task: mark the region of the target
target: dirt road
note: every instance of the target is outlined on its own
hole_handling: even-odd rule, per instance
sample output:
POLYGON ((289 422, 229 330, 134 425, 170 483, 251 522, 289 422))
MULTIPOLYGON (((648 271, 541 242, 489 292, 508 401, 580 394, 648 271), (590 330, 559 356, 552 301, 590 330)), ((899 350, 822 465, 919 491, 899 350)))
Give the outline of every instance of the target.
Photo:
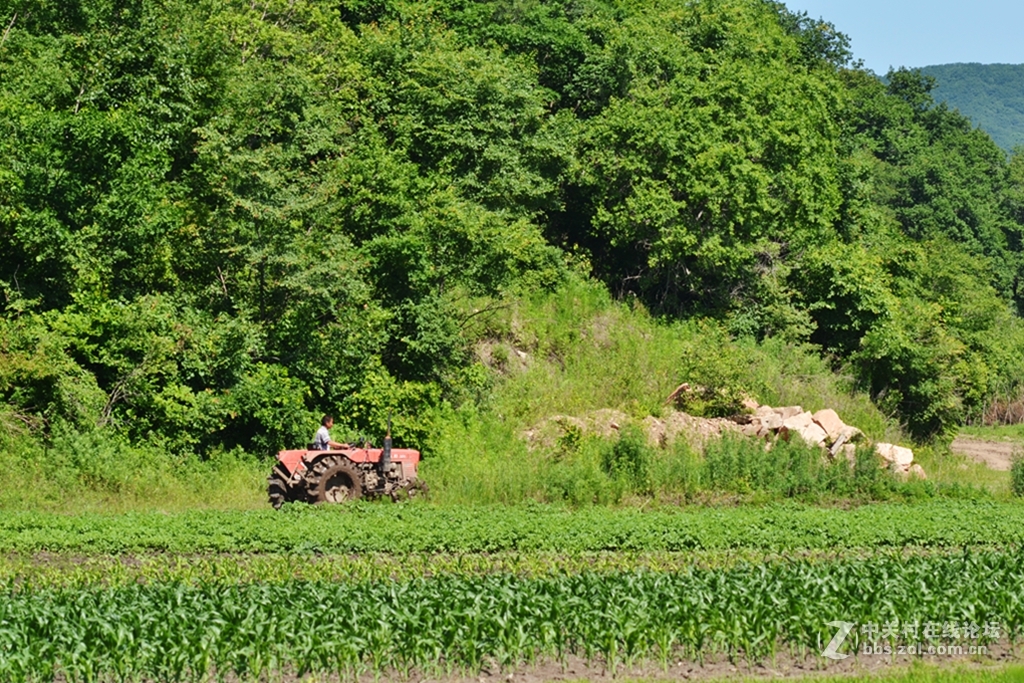
POLYGON ((1020 443, 1007 441, 990 441, 967 436, 958 436, 951 444, 952 452, 965 455, 978 462, 984 464, 993 470, 1004 471, 1010 470, 1014 453, 1024 449, 1020 443))

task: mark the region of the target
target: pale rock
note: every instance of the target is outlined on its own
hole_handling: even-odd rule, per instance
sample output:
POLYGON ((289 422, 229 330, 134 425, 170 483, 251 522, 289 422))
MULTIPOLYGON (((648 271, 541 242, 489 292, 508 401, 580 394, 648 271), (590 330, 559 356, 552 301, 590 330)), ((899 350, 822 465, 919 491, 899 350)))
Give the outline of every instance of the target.
POLYGON ((831 409, 822 409, 813 414, 812 419, 817 424, 826 432, 830 441, 835 442, 840 436, 843 430, 846 426, 835 411, 831 409))
POLYGON ((877 443, 875 447, 875 452, 888 463, 892 463, 899 469, 906 471, 910 466, 913 461, 913 453, 911 449, 906 448, 887 443, 877 443))
POLYGON ((827 433, 818 425, 813 422, 805 426, 798 427, 793 430, 801 436, 807 444, 814 446, 821 446, 827 441, 827 433))
POLYGON ((744 425, 740 426, 740 432, 744 435, 750 437, 755 437, 759 436, 760 425, 752 423, 744 425))
POLYGON ((745 395, 741 403, 744 409, 752 412, 756 411, 759 407, 758 402, 752 398, 745 395))
POLYGON ((846 425, 841 432, 841 436, 845 436, 845 441, 852 444, 862 442, 864 437, 863 432, 854 426, 846 425))
POLYGON ((856 447, 851 444, 847 444, 842 446, 839 450, 847 460, 850 464, 852 466, 856 464, 856 447))
POLYGON ((795 431, 813 424, 813 418, 810 412, 802 412, 798 414, 788 417, 783 420, 783 426, 791 431, 795 431))
POLYGON ((766 405, 762 405, 754 410, 754 415, 762 418, 769 415, 776 415, 775 409, 766 405))
POLYGON ((767 429, 773 431, 779 430, 783 425, 783 419, 776 413, 773 412, 769 415, 761 416, 760 419, 762 425, 767 429))
POLYGON ((778 414, 784 420, 800 414, 804 412, 801 406, 787 406, 789 407, 773 408, 774 412, 778 414))
POLYGON ((908 472, 909 476, 923 480, 927 480, 927 476, 925 471, 919 464, 915 463, 910 466, 908 472))

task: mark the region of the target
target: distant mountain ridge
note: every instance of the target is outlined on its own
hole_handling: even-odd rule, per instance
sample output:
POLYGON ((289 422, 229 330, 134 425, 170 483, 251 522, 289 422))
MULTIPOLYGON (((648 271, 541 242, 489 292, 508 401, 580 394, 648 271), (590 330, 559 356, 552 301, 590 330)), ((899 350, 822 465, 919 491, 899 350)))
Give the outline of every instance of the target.
POLYGON ((946 102, 952 108, 957 109, 988 133, 999 146, 1009 151, 1018 145, 1024 146, 1024 64, 997 64, 958 63, 923 67, 922 72, 935 78, 937 82, 933 95, 936 102, 946 102))

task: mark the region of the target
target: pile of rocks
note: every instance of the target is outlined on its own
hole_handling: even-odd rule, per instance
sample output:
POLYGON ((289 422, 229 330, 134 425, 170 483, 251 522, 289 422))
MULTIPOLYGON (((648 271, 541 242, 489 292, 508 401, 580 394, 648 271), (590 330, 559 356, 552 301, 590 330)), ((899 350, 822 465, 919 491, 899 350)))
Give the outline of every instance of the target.
POLYGON ((921 465, 913 462, 913 453, 911 449, 887 443, 875 443, 875 452, 881 457, 884 466, 890 467, 897 473, 906 476, 913 476, 922 479, 927 479, 926 474, 921 465))
MULTIPOLYGON (((684 438, 695 450, 702 450, 708 440, 732 432, 763 439, 768 450, 779 440, 788 441, 797 436, 809 445, 820 447, 827 458, 845 457, 851 462, 855 461, 857 445, 866 445, 870 443, 862 431, 854 426, 846 424, 833 409, 825 409, 812 413, 799 406, 774 407, 763 405, 748 397, 743 401, 744 413, 730 418, 701 418, 674 409, 669 406, 684 404, 690 395, 707 390, 682 383, 665 402, 666 408, 660 417, 647 416, 640 423, 650 445, 657 448, 667 448, 679 438, 684 438)), ((595 434, 609 439, 620 431, 620 426, 634 421, 625 412, 603 409, 589 412, 581 416, 553 415, 522 433, 530 448, 554 448, 568 433, 595 434)), ((916 463, 911 449, 887 443, 874 443, 873 447, 882 468, 890 469, 900 476, 926 478, 925 471, 916 463)))
POLYGON ((744 435, 766 438, 770 442, 778 438, 788 441, 794 436, 798 436, 810 445, 827 448, 833 458, 841 453, 852 454, 855 444, 863 440, 863 433, 855 427, 846 425, 834 410, 824 409, 812 414, 798 406, 791 406, 776 408, 764 405, 755 407, 753 414, 737 416, 736 421, 742 423, 741 430, 744 435))
MULTIPOLYGON (((788 441, 795 436, 804 440, 808 445, 821 447, 831 459, 841 456, 854 461, 856 445, 866 440, 862 431, 853 426, 845 424, 833 409, 822 409, 812 414, 798 406, 774 407, 748 402, 747 407, 752 413, 737 416, 733 419, 740 425, 740 430, 744 435, 766 439, 766 449, 780 439, 788 441)), ((910 449, 887 443, 877 443, 873 446, 882 466, 904 476, 910 475, 925 478, 925 473, 921 466, 913 462, 913 453, 910 449)))

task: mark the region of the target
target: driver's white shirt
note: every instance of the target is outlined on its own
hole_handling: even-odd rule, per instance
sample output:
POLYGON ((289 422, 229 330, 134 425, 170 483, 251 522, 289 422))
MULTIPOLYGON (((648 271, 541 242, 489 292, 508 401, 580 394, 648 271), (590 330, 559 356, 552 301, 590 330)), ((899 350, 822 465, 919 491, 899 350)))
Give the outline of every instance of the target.
POLYGON ((314 438, 313 447, 314 450, 330 450, 330 435, 326 426, 321 426, 317 431, 314 438))

